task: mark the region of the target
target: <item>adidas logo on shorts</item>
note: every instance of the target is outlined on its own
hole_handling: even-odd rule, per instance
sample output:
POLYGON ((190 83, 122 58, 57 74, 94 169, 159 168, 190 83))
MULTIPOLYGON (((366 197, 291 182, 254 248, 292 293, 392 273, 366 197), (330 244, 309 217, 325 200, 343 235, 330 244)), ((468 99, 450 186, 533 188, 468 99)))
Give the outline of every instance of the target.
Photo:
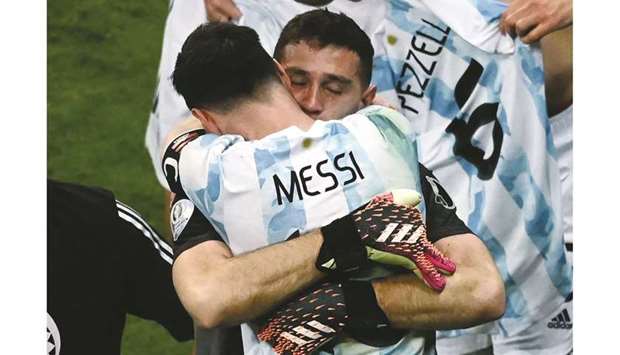
POLYGON ((572 322, 567 310, 565 309, 555 317, 551 319, 549 323, 547 325, 548 328, 557 329, 572 329, 572 322))

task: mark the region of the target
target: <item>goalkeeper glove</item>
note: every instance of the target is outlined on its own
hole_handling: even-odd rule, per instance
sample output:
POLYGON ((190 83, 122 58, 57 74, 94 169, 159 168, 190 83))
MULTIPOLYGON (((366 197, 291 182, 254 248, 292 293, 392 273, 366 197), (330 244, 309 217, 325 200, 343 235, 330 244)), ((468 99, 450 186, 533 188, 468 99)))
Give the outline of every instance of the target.
POLYGON ((333 222, 321 229, 324 239, 317 261, 317 268, 340 277, 358 269, 368 260, 403 267, 414 272, 431 288, 440 292, 445 287, 446 279, 441 273, 452 274, 456 269, 455 264, 445 256, 428 241, 424 224, 418 209, 414 207, 420 200, 419 194, 412 190, 396 190, 377 196, 371 201, 350 214, 333 222))
MULTIPOLYGON (((270 315, 258 332, 258 338, 269 343, 277 354, 296 355, 303 355, 310 354, 343 333, 348 330, 383 331, 384 335, 389 333, 384 331, 389 329, 388 319, 378 305, 374 291, 370 282, 360 281, 346 281, 341 283, 337 282, 328 282, 318 285, 312 286, 286 304, 281 306, 270 315)), ((392 330, 389 335, 397 341, 403 336, 405 332, 392 330)))

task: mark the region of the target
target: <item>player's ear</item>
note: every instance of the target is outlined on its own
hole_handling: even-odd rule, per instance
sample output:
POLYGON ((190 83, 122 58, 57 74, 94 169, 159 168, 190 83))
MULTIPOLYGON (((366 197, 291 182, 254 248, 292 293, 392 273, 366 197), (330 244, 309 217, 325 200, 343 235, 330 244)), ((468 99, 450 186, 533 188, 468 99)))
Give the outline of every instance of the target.
POLYGON ((366 106, 371 105, 375 99, 377 89, 375 85, 374 84, 370 84, 367 89, 366 89, 362 95, 362 103, 366 106))
POLYGON ((291 83, 290 78, 282 66, 278 61, 274 59, 274 64, 276 68, 277 73, 280 78, 280 79, 285 86, 290 92, 291 90, 291 83))
POLYGON ((221 130, 219 128, 216 123, 214 116, 208 111, 203 109, 197 108, 192 108, 191 112, 193 116, 199 120, 203 128, 209 133, 222 134, 221 130))

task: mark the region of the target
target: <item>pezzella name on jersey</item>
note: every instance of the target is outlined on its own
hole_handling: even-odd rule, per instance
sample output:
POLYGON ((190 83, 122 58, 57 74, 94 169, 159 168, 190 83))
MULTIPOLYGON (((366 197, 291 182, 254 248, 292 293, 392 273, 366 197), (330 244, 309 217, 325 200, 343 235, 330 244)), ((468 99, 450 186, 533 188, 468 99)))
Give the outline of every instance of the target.
POLYGON ((435 24, 425 19, 421 21, 430 26, 426 31, 433 27, 436 33, 426 33, 423 31, 416 31, 411 40, 409 49, 405 58, 403 58, 403 65, 397 82, 395 87, 400 103, 401 108, 416 114, 420 113, 416 107, 417 101, 422 99, 437 65, 439 55, 442 51, 450 33, 450 28, 439 24, 435 24))
MULTIPOLYGON (((273 180, 276 192, 278 205, 283 205, 283 196, 289 202, 293 202, 296 195, 299 200, 303 200, 305 196, 315 196, 325 192, 331 191, 341 185, 344 186, 354 182, 359 179, 365 178, 358 164, 352 151, 348 151, 336 155, 333 160, 325 159, 320 161, 315 164, 307 165, 298 170, 290 170, 290 177, 281 177, 277 174, 273 174, 273 180), (326 181, 328 186, 320 190, 313 190, 307 185, 314 179, 321 179, 326 181), (334 173, 331 165, 339 173, 334 173), (287 180, 289 181, 288 187, 284 184, 287 180)), ((317 186, 314 182, 312 185, 317 186)))

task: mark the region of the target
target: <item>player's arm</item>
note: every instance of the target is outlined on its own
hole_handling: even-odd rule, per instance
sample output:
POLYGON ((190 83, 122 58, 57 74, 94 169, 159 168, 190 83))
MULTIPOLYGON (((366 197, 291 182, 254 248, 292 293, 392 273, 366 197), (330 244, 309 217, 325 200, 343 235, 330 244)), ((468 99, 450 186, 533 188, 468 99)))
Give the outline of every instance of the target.
POLYGON ((323 239, 318 231, 286 242, 276 244, 244 254, 233 257, 231 251, 222 241, 210 240, 198 244, 179 255, 173 266, 173 278, 175 287, 183 304, 200 327, 209 328, 242 323, 258 317, 280 304, 300 290, 321 279, 323 275, 314 265, 323 239))
POLYGON ((127 302, 128 312, 142 318, 156 321, 162 325, 179 341, 185 341, 193 338, 193 329, 191 319, 183 308, 173 287, 171 274, 172 252, 171 248, 138 212, 120 201, 116 201, 116 206, 118 217, 118 223, 117 235, 121 240, 126 262, 127 302))
POLYGON ((437 293, 428 288, 419 278, 411 275, 400 275, 378 280, 372 282, 379 306, 384 311, 392 326, 396 328, 438 329, 462 328, 496 319, 502 316, 505 308, 505 294, 503 282, 488 250, 478 237, 471 233, 456 214, 456 210, 450 198, 429 170, 420 165, 422 188, 427 210, 427 227, 429 238, 439 250, 458 265, 456 272, 448 278, 443 292, 437 293))
POLYGON ((474 234, 461 234, 444 238, 434 245, 458 265, 458 270, 449 279, 441 295, 431 291, 419 278, 408 275, 400 275, 372 282, 378 303, 394 328, 437 329, 451 329, 468 327, 496 319, 502 316, 505 308, 505 296, 503 284, 491 257, 485 247, 474 234))
POLYGON ((543 59, 545 79, 545 93, 547 101, 547 112, 550 117, 556 115, 572 105, 573 97, 573 84, 572 73, 573 69, 572 40, 572 25, 559 31, 554 32, 542 38, 540 42, 543 55, 543 59))
POLYGON ((502 14, 500 26, 502 32, 511 34, 513 36, 519 36, 524 43, 529 44, 540 41, 544 64, 545 84, 545 92, 547 100, 547 110, 550 117, 555 115, 569 107, 572 103, 572 0, 515 0, 510 2, 507 10, 502 14))

